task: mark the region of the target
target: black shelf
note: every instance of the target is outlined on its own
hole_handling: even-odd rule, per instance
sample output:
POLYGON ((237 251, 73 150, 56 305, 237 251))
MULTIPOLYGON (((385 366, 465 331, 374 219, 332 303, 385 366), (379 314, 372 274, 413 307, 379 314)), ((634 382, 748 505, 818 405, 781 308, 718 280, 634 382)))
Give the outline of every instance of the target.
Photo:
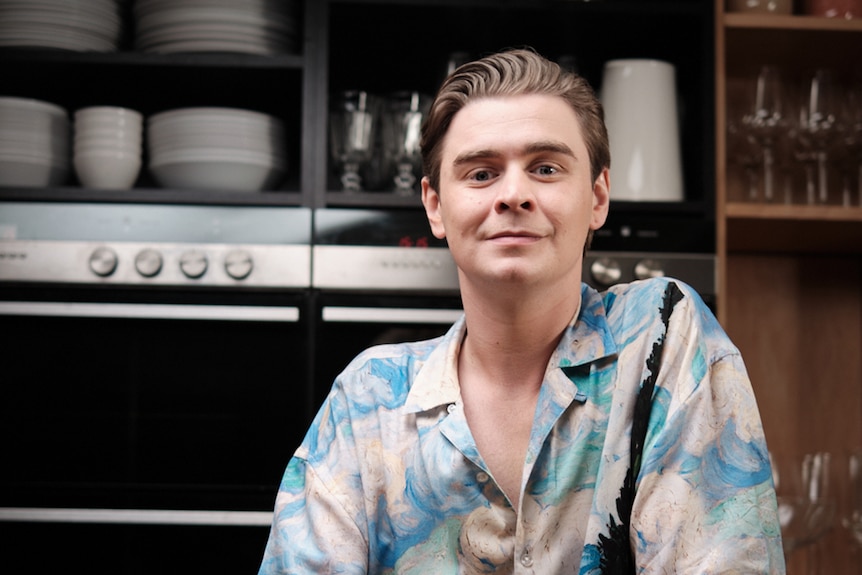
POLYGON ((66 65, 123 67, 128 66, 145 66, 238 69, 303 69, 305 58, 301 55, 286 54, 267 56, 261 55, 219 52, 215 53, 178 53, 168 54, 134 51, 100 52, 81 52, 58 49, 32 47, 0 47, 0 64, 24 63, 28 64, 61 63, 66 65))
POLYGON ((236 191, 178 190, 150 188, 136 188, 129 190, 94 190, 76 187, 62 187, 40 188, 8 187, 0 189, 0 201, 19 202, 70 202, 93 203, 166 204, 253 206, 303 206, 302 193, 295 191, 236 191))

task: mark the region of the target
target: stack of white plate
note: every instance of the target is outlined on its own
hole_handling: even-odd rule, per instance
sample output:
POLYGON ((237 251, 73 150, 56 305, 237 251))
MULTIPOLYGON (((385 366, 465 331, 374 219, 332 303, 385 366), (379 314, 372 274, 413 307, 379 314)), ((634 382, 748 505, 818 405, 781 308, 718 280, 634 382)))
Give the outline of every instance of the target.
POLYGON ((35 47, 56 48, 77 51, 111 52, 117 50, 122 27, 122 22, 117 0, 0 0, 0 46, 35 47))
POLYGON ((63 183, 69 171, 70 159, 70 130, 68 114, 63 108, 51 103, 33 99, 12 97, 0 97, 0 186, 18 186, 41 187, 63 183))
POLYGON ((196 52, 233 52, 264 55, 295 53, 299 44, 299 17, 295 0, 162 0, 137 0, 134 6, 136 29, 135 41, 137 48, 143 51, 165 53, 196 52))
POLYGON ((230 108, 201 107, 170 110, 153 115, 147 119, 147 132, 148 170, 162 187, 185 189, 202 189, 232 191, 257 191, 270 188, 279 182, 287 169, 284 126, 280 119, 257 111, 230 108))

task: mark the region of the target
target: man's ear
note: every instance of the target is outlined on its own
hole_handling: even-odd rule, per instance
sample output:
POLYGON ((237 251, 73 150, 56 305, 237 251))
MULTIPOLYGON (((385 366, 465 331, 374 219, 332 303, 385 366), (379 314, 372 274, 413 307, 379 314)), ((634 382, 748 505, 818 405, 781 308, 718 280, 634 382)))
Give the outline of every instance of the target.
POLYGON ((442 218, 440 197, 438 191, 433 189, 430 185, 428 177, 423 177, 421 181, 422 197, 422 201, 433 235, 440 240, 446 238, 445 230, 442 218))
POLYGON ((592 212, 590 226, 590 230, 596 230, 602 227, 606 221, 609 209, 610 191, 610 180, 609 169, 605 167, 594 182, 593 191, 592 212))

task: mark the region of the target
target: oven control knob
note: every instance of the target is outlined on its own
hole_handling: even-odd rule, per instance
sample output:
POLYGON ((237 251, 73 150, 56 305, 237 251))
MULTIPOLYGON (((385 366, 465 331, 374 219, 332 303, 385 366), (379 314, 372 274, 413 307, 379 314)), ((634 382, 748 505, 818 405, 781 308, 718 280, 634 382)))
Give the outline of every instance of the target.
POLYGON ((191 279, 197 279, 204 275, 208 267, 208 261, 206 256, 203 252, 196 250, 191 250, 182 254, 180 258, 179 265, 182 272, 185 276, 191 279))
POLYGON ((244 250, 233 250, 225 255, 225 270, 230 277, 237 280, 242 280, 249 276, 253 268, 253 261, 250 254, 244 250))
POLYGON ((659 277, 663 277, 665 275, 660 262, 653 259, 642 259, 635 265, 634 272, 635 277, 640 280, 659 277))
POLYGON ((103 277, 110 276, 116 270, 118 263, 118 259, 117 255, 112 249, 105 247, 99 247, 94 250, 90 256, 89 261, 89 267, 92 272, 98 276, 103 277))
POLYGON ((151 249, 145 249, 138 253, 135 259, 135 267, 139 274, 144 277, 154 277, 162 270, 162 257, 158 251, 151 249))
POLYGON ((590 272, 593 280, 602 286, 610 286, 620 281, 622 275, 619 263, 614 259, 607 257, 601 257, 594 261, 590 267, 590 272))

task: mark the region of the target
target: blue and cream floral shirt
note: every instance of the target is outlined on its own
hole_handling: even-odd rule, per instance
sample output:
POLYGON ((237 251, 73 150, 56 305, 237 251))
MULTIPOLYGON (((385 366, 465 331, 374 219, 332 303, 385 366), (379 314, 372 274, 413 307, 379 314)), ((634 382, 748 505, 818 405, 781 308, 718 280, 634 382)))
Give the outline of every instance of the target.
POLYGON ((305 439, 289 463, 277 496, 273 523, 260 574, 383 573, 446 574, 491 573, 612 573, 622 551, 632 550, 639 573, 784 573, 784 563, 768 454, 757 406, 741 357, 697 294, 680 282, 656 279, 616 286, 601 294, 583 284, 581 311, 563 335, 548 364, 537 405, 523 476, 519 509, 514 509, 497 484, 477 449, 462 409, 456 361, 465 330, 463 317, 441 338, 422 342, 378 346, 361 353, 337 379, 305 439), (633 418, 648 421, 641 461, 630 461, 633 418), (636 491, 627 488, 626 474, 632 475, 636 491), (639 394, 647 401, 635 408, 639 394))

